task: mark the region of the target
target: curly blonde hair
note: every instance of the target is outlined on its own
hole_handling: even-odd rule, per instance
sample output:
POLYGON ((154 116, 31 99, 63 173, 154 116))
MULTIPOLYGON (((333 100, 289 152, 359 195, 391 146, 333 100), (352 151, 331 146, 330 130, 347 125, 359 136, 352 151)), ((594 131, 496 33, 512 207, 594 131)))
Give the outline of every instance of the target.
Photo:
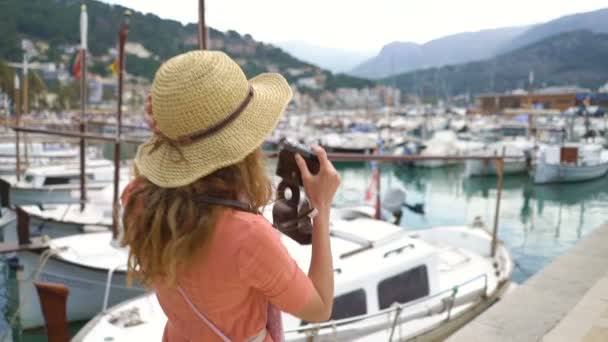
POLYGON ((270 201, 272 192, 271 185, 265 171, 265 158, 260 147, 240 162, 221 169, 186 186, 175 188, 160 188, 141 176, 136 179, 144 184, 132 193, 124 210, 123 217, 124 234, 121 245, 130 247, 128 261, 128 281, 138 280, 145 287, 152 287, 155 281, 160 281, 169 285, 175 285, 179 273, 190 265, 193 257, 200 248, 205 248, 208 244, 220 212, 226 208, 202 204, 196 200, 197 196, 204 195, 236 200, 240 196, 245 196, 253 208, 259 209, 270 201))

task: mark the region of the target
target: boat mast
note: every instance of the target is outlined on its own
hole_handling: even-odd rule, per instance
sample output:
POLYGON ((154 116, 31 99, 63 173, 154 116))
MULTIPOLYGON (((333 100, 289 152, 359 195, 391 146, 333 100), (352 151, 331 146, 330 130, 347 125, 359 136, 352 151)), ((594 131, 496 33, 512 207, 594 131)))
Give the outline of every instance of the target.
POLYGON ((205 19, 205 0, 199 0, 199 14, 198 33, 198 37, 199 47, 201 50, 205 50, 209 49, 209 40, 208 31, 205 19))
MULTIPOLYGON (((86 123, 87 85, 86 81, 87 69, 87 43, 88 17, 84 0, 81 5, 80 28, 81 38, 80 61, 81 65, 80 78, 80 84, 81 110, 79 124, 80 133, 84 134, 86 130, 85 121, 86 123)), ((86 140, 81 137, 80 142, 80 208, 82 212, 84 210, 87 197, 86 194, 86 140)))
POLYGON ((118 38, 119 42, 118 69, 118 84, 117 125, 116 132, 117 138, 114 145, 114 183, 113 206, 113 213, 112 234, 113 238, 117 238, 118 228, 119 199, 120 167, 120 142, 122 127, 122 104, 125 62, 125 46, 128 34, 129 26, 130 11, 125 11, 124 20, 119 32, 118 38))

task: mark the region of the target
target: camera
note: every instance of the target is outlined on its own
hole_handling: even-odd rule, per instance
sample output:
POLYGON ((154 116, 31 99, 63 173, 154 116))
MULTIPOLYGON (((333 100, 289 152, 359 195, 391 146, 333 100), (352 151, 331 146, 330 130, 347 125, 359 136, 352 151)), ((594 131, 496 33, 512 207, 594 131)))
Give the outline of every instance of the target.
POLYGON ((279 144, 279 153, 276 174, 282 179, 277 188, 276 201, 273 207, 273 224, 280 231, 294 240, 301 244, 310 244, 312 241, 312 218, 316 212, 306 197, 302 190, 303 184, 300 170, 295 159, 296 153, 303 157, 310 173, 315 174, 319 172, 320 168, 320 162, 314 153, 308 148, 298 143, 283 138, 279 144))

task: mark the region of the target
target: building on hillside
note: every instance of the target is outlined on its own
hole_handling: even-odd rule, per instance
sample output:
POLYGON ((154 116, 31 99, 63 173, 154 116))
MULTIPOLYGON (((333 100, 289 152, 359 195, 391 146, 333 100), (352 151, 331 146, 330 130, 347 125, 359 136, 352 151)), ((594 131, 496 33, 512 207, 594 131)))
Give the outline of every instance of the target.
POLYGON ((532 109, 532 110, 559 113, 566 111, 570 108, 583 105, 584 101, 589 98, 590 105, 603 107, 608 106, 608 94, 594 93, 588 89, 576 87, 551 87, 528 92, 521 90, 499 94, 483 94, 476 97, 476 106, 478 111, 483 114, 503 114, 511 112, 519 112, 532 109))

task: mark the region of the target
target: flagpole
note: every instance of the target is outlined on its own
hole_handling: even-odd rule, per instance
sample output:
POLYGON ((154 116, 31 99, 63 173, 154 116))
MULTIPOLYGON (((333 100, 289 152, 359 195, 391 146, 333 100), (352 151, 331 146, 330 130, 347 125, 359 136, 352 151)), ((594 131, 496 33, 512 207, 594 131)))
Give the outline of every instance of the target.
POLYGON ((209 42, 208 31, 205 19, 205 0, 199 0, 199 12, 198 35, 199 47, 201 50, 205 50, 209 49, 209 42))
MULTIPOLYGON (((15 115, 16 126, 20 126, 20 114, 21 110, 20 97, 20 81, 19 76, 17 71, 15 71, 14 87, 15 95, 14 101, 15 115)), ((17 131, 15 131, 16 145, 16 175, 17 181, 20 181, 20 173, 21 169, 20 162, 20 133, 17 131)))
POLYGON ((118 59, 118 82, 117 135, 117 139, 114 146, 114 182, 113 213, 112 234, 113 238, 116 238, 118 234, 119 193, 120 173, 120 142, 122 127, 122 103, 123 87, 125 63, 125 55, 124 51, 129 29, 129 20, 131 13, 129 11, 125 12, 124 21, 119 31, 118 40, 119 43, 118 48, 119 52, 118 59))
MULTIPOLYGON (((86 123, 87 85, 86 81, 87 71, 87 43, 88 17, 86 9, 86 5, 83 0, 81 7, 80 25, 81 41, 80 60, 81 64, 80 77, 80 91, 81 103, 80 124, 79 126, 81 134, 84 134, 86 130, 85 121, 86 123)), ((84 210, 87 197, 86 192, 86 140, 81 137, 80 142, 80 208, 82 212, 84 210)))

